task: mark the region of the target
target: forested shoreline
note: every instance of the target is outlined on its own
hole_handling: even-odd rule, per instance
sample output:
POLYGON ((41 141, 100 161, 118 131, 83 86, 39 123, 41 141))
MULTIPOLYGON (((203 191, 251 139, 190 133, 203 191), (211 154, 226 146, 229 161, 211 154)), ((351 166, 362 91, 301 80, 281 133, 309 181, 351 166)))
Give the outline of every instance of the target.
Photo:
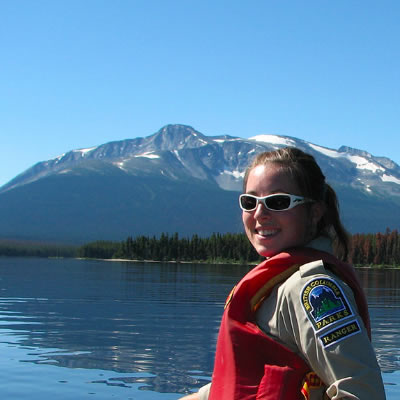
POLYGON ((122 242, 108 242, 100 241, 87 244, 79 248, 79 257, 86 258, 140 260, 190 262, 204 262, 217 263, 221 262, 232 263, 240 263, 257 262, 261 259, 249 242, 247 238, 244 234, 214 234, 209 237, 204 238, 194 235, 190 238, 179 238, 177 233, 170 235, 163 233, 159 238, 153 237, 140 236, 135 238, 130 237, 126 240, 122 242))
MULTIPOLYGON (((164 233, 157 237, 139 236, 135 238, 129 237, 125 240, 120 242, 110 241, 97 241, 78 246, 56 244, 23 242, 2 240, 0 244, 0 256, 68 257, 102 259, 119 259, 145 261, 174 262, 236 263, 258 263, 261 259, 249 242, 244 233, 236 234, 229 233, 225 234, 216 233, 205 238, 194 235, 190 238, 180 238, 177 233, 171 235, 164 233)), ((400 235, 398 231, 387 229, 384 233, 358 234, 351 235, 350 240, 351 245, 348 259, 347 261, 356 266, 363 266, 400 267, 400 235)))
POLYGON ((0 256, 21 257, 44 257, 48 258, 53 257, 55 258, 60 257, 72 258, 77 256, 78 246, 74 245, 42 242, 38 242, 15 240, 2 239, 0 242, 0 256))

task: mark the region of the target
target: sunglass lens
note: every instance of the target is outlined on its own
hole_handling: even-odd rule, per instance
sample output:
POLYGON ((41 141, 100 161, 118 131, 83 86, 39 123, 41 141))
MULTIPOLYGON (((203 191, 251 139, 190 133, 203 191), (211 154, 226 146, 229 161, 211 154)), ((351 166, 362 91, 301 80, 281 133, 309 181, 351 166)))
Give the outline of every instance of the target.
POLYGON ((252 210, 256 208, 257 201, 255 198, 248 196, 242 196, 240 200, 241 200, 241 205, 243 209, 248 210, 252 210))
POLYGON ((273 210, 284 210, 288 208, 289 208, 290 204, 291 201, 289 196, 281 195, 277 195, 266 199, 266 201, 267 207, 273 210))

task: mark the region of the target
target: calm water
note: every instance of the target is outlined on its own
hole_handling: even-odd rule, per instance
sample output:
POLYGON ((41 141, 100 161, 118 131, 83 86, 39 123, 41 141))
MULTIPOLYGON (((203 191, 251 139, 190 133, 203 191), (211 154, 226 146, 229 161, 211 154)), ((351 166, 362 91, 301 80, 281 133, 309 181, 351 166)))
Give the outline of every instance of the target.
MULTIPOLYGON (((117 399, 158 400, 176 399, 209 381, 212 369, 215 344, 223 303, 232 286, 246 271, 244 267, 185 264, 147 264, 97 261, 0 258, 0 393, 4 400, 36 400, 117 399)), ((393 270, 379 271, 359 270, 369 300, 373 331, 373 342, 382 369, 388 400, 400 399, 400 271, 393 270)))

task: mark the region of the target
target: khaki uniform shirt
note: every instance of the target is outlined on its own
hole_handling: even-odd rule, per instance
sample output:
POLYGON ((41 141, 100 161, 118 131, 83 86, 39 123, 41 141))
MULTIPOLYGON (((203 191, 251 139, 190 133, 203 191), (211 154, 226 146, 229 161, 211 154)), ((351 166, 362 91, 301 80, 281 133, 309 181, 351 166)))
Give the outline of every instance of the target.
MULTIPOLYGON (((275 287, 270 295, 261 305, 256 316, 259 327, 267 334, 293 351, 304 359, 325 384, 326 386, 310 389, 310 400, 332 399, 371 400, 385 400, 385 396, 380 369, 373 349, 362 320, 358 313, 356 304, 352 290, 346 284, 324 267, 322 260, 304 265, 283 283, 275 287)), ((210 386, 207 385, 199 390, 200 400, 207 400, 210 386)), ((312 247, 321 247, 314 244, 312 247)))

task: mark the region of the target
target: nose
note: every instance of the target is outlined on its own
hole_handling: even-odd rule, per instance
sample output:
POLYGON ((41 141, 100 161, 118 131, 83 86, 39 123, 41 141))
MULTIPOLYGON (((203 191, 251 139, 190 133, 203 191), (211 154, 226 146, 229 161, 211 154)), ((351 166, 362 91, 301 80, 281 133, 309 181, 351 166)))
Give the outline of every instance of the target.
POLYGON ((257 205, 256 209, 254 212, 254 216, 255 218, 259 218, 264 217, 269 215, 270 211, 266 208, 262 202, 259 202, 257 205))

